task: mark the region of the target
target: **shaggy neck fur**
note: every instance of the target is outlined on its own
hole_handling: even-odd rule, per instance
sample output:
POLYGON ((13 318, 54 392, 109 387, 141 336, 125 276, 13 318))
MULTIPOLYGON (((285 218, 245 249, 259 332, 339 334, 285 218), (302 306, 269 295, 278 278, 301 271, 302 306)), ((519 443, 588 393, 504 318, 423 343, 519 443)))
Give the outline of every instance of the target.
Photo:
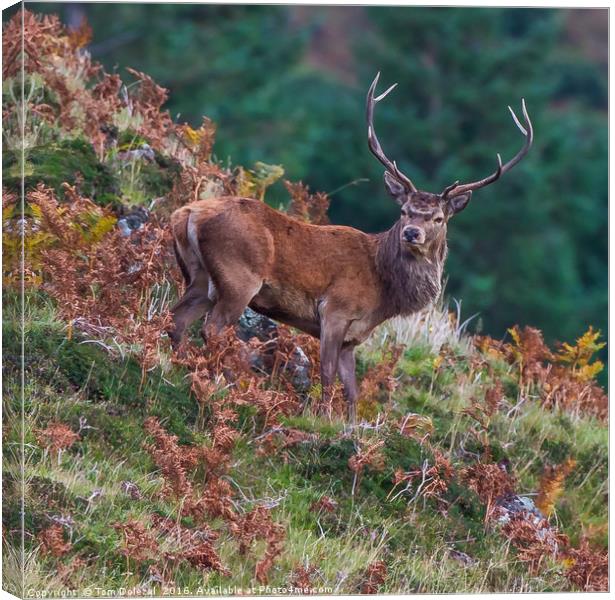
POLYGON ((443 230, 441 237, 433 242, 423 255, 412 253, 402 248, 401 237, 401 225, 399 220, 390 230, 377 236, 376 266, 384 288, 384 300, 381 308, 384 318, 417 312, 436 300, 441 291, 441 279, 447 252, 446 234, 443 230))

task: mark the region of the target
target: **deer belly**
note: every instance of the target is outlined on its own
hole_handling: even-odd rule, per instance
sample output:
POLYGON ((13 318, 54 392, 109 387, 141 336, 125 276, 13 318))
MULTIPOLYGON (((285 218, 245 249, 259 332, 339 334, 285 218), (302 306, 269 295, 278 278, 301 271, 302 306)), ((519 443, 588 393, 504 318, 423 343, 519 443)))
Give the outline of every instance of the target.
POLYGON ((319 321, 315 302, 304 294, 291 288, 280 289, 265 283, 249 304, 250 308, 266 316, 302 330, 315 337, 319 337, 319 321))

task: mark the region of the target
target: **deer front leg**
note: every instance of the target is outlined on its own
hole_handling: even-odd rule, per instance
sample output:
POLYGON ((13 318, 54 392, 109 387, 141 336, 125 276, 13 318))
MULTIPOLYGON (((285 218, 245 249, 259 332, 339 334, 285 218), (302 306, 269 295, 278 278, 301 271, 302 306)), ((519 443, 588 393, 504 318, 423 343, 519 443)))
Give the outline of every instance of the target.
POLYGON ((332 416, 332 390, 338 370, 339 359, 345 334, 347 329, 347 323, 334 318, 321 318, 321 345, 320 349, 321 371, 322 399, 323 406, 327 411, 329 418, 332 416))
POLYGON ((338 373, 344 387, 344 393, 348 406, 348 417, 351 424, 355 426, 357 416, 356 412, 357 406, 356 406, 359 393, 356 377, 356 364, 354 352, 354 346, 344 345, 341 350, 338 365, 338 373))

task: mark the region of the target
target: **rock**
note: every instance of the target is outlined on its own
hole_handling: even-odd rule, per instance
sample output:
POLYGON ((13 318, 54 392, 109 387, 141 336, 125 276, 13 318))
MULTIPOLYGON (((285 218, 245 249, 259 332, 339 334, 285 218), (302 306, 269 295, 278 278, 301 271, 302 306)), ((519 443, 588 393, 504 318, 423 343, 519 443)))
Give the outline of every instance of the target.
POLYGON ((239 320, 237 328, 237 334, 239 338, 246 342, 255 336, 260 341, 265 342, 274 339, 277 334, 277 324, 272 320, 256 312, 247 307, 239 320))
POLYGON ((153 149, 146 143, 142 143, 138 148, 122 151, 117 154, 118 158, 125 162, 129 162, 134 160, 143 159, 153 162, 155 161, 155 154, 153 149))
POLYGON ((538 540, 548 545, 553 552, 557 552, 559 546, 558 537, 556 531, 549 525, 548 520, 529 497, 514 495, 510 495, 497 501, 497 520, 500 525, 504 525, 508 523, 513 519, 522 519, 534 525, 534 532, 538 540))
POLYGON ((290 362, 287 367, 292 373, 292 381, 293 385, 298 391, 307 392, 311 386, 311 380, 310 375, 312 366, 311 362, 301 347, 297 347, 294 352, 290 362))
POLYGON ((544 515, 540 511, 535 505, 533 501, 528 497, 515 495, 510 495, 499 499, 497 503, 498 509, 498 523, 505 524, 509 522, 511 517, 524 513, 531 515, 532 519, 536 524, 545 519, 544 515))
POLYGON ((135 208, 117 220, 117 225, 123 236, 129 236, 136 231, 140 229, 149 218, 149 211, 144 207, 140 206, 135 208))
POLYGON ((464 552, 456 550, 452 548, 450 548, 448 554, 450 558, 459 562, 467 566, 471 566, 477 563, 477 561, 464 552))
MULTIPOLYGON (((272 342, 263 349, 251 353, 250 358, 251 364, 254 369, 263 372, 271 372, 273 365, 273 356, 275 349, 278 325, 273 321, 247 307, 239 320, 237 328, 237 334, 239 338, 246 342, 255 337, 262 342, 272 342)), ((284 370, 290 375, 293 386, 300 392, 307 392, 311 386, 311 361, 300 347, 296 347, 290 360, 284 370)))

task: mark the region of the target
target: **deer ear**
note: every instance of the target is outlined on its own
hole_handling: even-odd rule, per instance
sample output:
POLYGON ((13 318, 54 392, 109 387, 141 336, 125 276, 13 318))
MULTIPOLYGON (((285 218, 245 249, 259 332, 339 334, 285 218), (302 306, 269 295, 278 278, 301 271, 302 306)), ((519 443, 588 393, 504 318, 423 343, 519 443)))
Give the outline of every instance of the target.
POLYGON ((387 191, 401 206, 405 201, 405 197, 406 191, 403 185, 399 182, 400 181, 388 172, 388 171, 384 171, 384 179, 385 187, 387 191))
POLYGON ((471 198, 472 190, 463 194, 454 197, 448 200, 447 205, 447 211, 451 216, 461 211, 466 208, 471 198))

